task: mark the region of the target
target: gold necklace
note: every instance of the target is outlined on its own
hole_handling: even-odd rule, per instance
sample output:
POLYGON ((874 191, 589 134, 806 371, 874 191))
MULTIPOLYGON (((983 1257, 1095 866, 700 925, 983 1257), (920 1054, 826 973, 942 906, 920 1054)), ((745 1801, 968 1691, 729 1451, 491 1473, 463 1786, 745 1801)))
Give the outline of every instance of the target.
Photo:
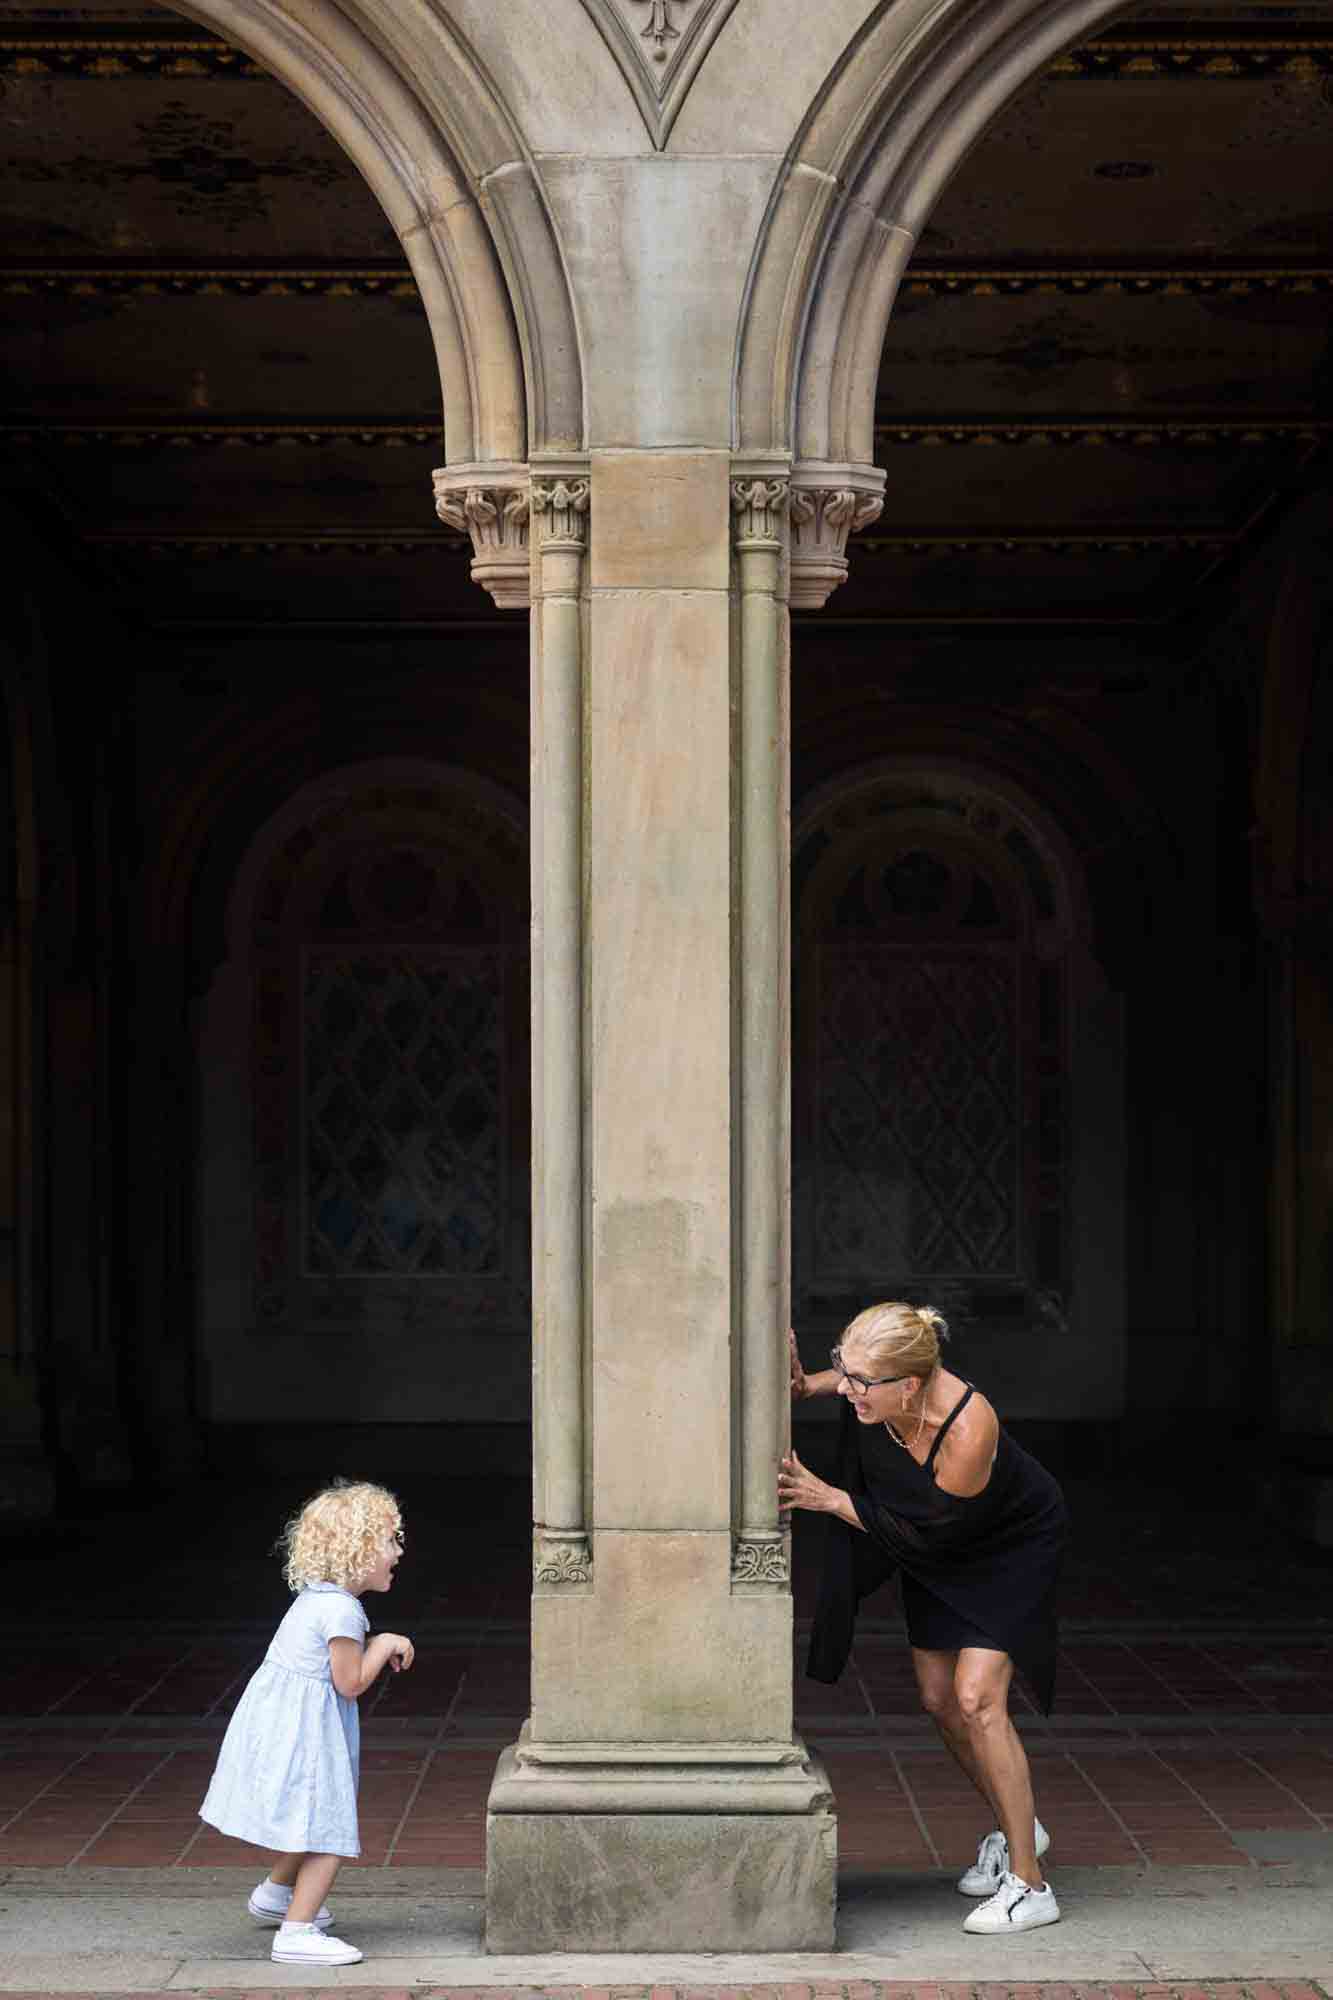
POLYGON ((926 1420, 926 1410, 924 1396, 916 1433, 910 1446, 898 1433, 889 1420, 881 1420, 886 1431, 898 1446, 911 1454, 923 1436, 926 1420))

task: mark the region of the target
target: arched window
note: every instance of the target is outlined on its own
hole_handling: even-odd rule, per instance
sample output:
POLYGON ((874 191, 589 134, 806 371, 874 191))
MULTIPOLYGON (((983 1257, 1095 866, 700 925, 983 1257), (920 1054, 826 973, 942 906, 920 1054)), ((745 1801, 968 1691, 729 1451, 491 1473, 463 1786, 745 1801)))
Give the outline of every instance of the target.
MULTIPOLYGON (((264 1418, 264 1396, 282 1395, 283 1368, 249 1376, 237 1338, 291 1336, 291 1379, 313 1336, 362 1335, 372 1346, 329 1345, 310 1393, 325 1415, 465 1415, 484 1363, 465 1351, 469 1334, 529 1331, 526 835, 520 814, 481 781, 401 761, 332 775, 307 788, 253 843, 232 897, 231 954, 210 995, 201 1051, 204 1083, 203 1337, 215 1416, 264 1418), (448 1367, 430 1349, 444 1335, 452 1342, 448 1367)), ((498 1417, 521 1414, 528 1364, 492 1366, 498 1417)))
POLYGON ((1070 1281, 1069 949, 1074 924, 1066 870, 1053 842, 1001 791, 957 774, 906 769, 853 780, 814 805, 799 828, 794 850, 794 1310, 803 1325, 836 1327, 872 1297, 930 1298, 964 1320, 1062 1319, 1070 1281))

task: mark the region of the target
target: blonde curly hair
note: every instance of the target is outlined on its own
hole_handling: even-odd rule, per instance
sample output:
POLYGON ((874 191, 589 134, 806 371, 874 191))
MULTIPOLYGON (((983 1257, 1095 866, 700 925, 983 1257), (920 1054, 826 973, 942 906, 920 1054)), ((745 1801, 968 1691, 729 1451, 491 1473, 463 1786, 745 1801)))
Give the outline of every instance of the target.
POLYGON ((284 1576, 293 1594, 312 1583, 329 1582, 352 1591, 366 1575, 387 1543, 401 1533, 402 1519, 398 1501, 388 1489, 372 1483, 339 1480, 312 1497, 287 1523, 276 1547, 285 1557, 284 1576))

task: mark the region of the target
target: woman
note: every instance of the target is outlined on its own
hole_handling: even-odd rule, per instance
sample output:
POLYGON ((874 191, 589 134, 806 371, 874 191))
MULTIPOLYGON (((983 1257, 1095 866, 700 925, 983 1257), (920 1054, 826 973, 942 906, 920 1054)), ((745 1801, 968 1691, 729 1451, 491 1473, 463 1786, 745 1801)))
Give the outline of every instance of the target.
POLYGON ((1057 1922, 1059 1907, 1037 1864, 1050 1839, 1035 1817, 1028 1760, 1008 1714, 1008 1690, 1017 1665, 1049 1713, 1056 1658, 1055 1590, 1067 1534, 1066 1506, 1056 1481, 1003 1431, 989 1400, 940 1362, 945 1322, 935 1309, 895 1302, 868 1307, 850 1322, 827 1370, 806 1375, 791 1339, 792 1394, 795 1398, 834 1393, 843 1396, 838 1487, 818 1479, 791 1453, 780 1463, 779 1503, 832 1516, 807 1671, 816 1681, 835 1682, 849 1656, 858 1601, 897 1572, 921 1700, 949 1749, 999 1819, 957 1887, 982 1901, 962 1925, 970 1933, 1003 1934, 1057 1922))

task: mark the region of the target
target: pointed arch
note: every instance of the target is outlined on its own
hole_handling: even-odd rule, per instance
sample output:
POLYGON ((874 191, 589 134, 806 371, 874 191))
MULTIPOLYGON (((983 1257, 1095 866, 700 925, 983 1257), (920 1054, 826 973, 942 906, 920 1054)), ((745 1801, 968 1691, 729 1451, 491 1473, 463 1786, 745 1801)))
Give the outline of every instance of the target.
POLYGON ((734 428, 739 451, 791 453, 797 460, 872 465, 874 404, 880 356, 897 289, 924 223, 950 177, 996 113, 1065 47, 1100 27, 1122 7, 1118 0, 886 0, 875 8, 807 115, 776 185, 747 283, 737 347, 734 428))
POLYGON ((453 26, 438 12, 411 22, 376 4, 340 7, 327 0, 298 8, 291 0, 189 0, 180 10, 242 47, 297 96, 351 157, 403 243, 429 321, 440 373, 449 463, 523 462, 532 450, 576 450, 583 441, 583 402, 579 346, 569 290, 540 182, 499 93, 453 26))

